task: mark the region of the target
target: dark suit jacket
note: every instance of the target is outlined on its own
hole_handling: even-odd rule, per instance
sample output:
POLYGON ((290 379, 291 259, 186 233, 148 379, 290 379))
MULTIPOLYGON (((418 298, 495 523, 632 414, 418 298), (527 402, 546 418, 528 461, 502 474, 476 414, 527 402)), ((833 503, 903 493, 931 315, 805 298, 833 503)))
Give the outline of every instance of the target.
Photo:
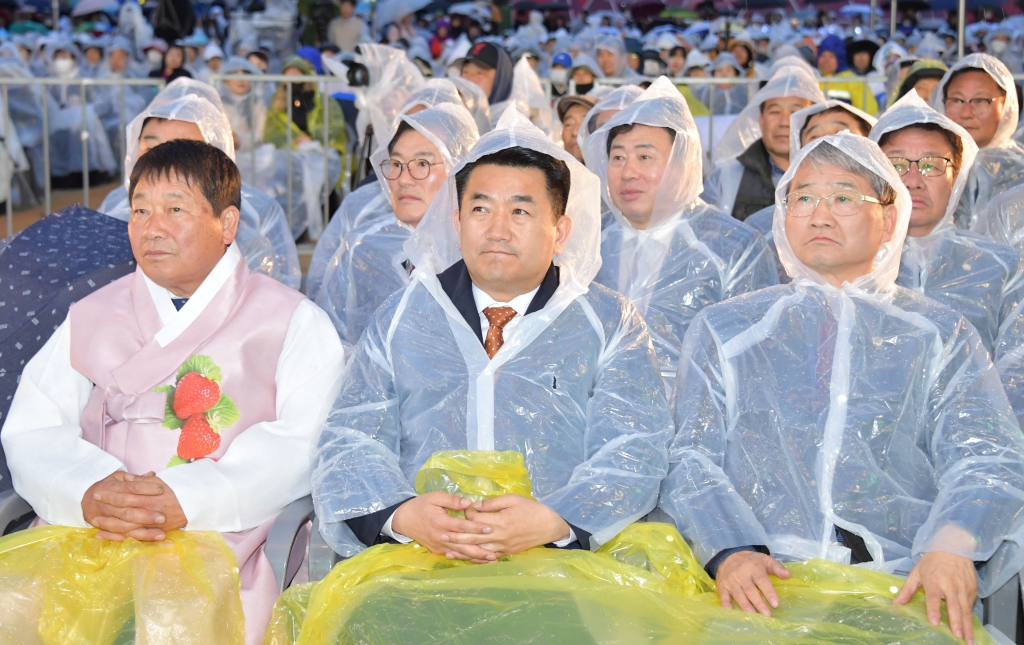
MULTIPOLYGON (((472 281, 464 262, 460 260, 445 271, 437 276, 443 290, 483 344, 483 339, 480 319, 472 289, 472 281)), ((362 543, 368 545, 394 541, 379 534, 383 526, 405 500, 378 512, 346 520, 348 526, 362 543)), ((559 269, 552 263, 526 313, 528 315, 543 309, 559 285, 559 269)), ((578 540, 563 548, 570 549, 590 549, 590 532, 569 524, 578 540)), ((555 544, 548 544, 549 548, 555 544)))

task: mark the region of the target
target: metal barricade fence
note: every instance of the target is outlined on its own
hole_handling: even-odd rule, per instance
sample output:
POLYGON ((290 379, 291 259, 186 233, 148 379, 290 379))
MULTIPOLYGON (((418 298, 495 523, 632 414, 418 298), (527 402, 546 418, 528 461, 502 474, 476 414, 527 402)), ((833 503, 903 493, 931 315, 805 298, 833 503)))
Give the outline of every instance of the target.
MULTIPOLYGON (((119 100, 118 109, 120 124, 120 150, 125 151, 125 88, 135 86, 152 86, 159 90, 166 84, 162 79, 139 78, 121 79, 79 78, 73 79, 39 78, 0 78, 0 107, 3 113, 4 133, 15 127, 10 117, 9 102, 9 94, 12 87, 36 86, 42 88, 41 112, 42 130, 42 147, 44 206, 45 214, 52 212, 51 150, 49 100, 46 95, 53 86, 78 87, 80 95, 82 115, 80 139, 82 146, 82 178, 83 204, 89 207, 89 139, 86 114, 88 104, 86 87, 118 87, 119 100)), ((6 236, 13 235, 13 185, 14 171, 12 163, 12 171, 6 204, 6 236)))
MULTIPOLYGON (((294 84, 314 83, 320 98, 323 115, 323 130, 320 142, 324 151, 324 180, 321 192, 322 219, 325 227, 331 218, 330 195, 334 185, 330 181, 329 158, 327 152, 331 146, 331 137, 328 102, 334 99, 329 90, 330 84, 344 84, 343 80, 333 76, 265 75, 257 76, 243 73, 230 75, 215 74, 210 77, 214 88, 219 89, 224 81, 244 81, 251 84, 248 92, 265 97, 268 115, 272 107, 272 93, 266 90, 268 84, 285 84, 286 122, 293 123, 294 84)), ((3 111, 5 132, 14 126, 9 113, 9 92, 12 87, 39 86, 45 94, 53 86, 77 87, 83 97, 89 87, 118 87, 119 147, 122 156, 117 161, 122 164, 127 145, 126 139, 125 92, 128 87, 148 86, 160 91, 165 85, 164 80, 147 78, 113 79, 0 78, 0 107, 3 111)), ((669 79, 676 85, 695 87, 709 85, 708 142, 714 142, 715 118, 714 109, 716 85, 760 85, 764 79, 743 77, 678 77, 669 79)), ((52 212, 51 145, 49 133, 49 101, 43 95, 42 106, 42 147, 44 214, 52 212)), ((242 178, 251 185, 256 186, 256 152, 263 140, 263 132, 257 132, 257 101, 250 101, 248 149, 236 150, 236 159, 249 154, 248 177, 242 178)), ((82 101, 82 183, 83 205, 90 206, 89 152, 88 132, 85 126, 87 101, 82 101)), ((830 83, 861 84, 865 105, 870 91, 869 83, 886 83, 886 77, 880 75, 864 76, 832 77, 818 79, 827 97, 830 83)), ((287 154, 285 202, 286 214, 290 222, 295 202, 293 155, 287 154)), ((353 162, 352 153, 356 143, 349 132, 348 147, 341 160, 341 177, 337 185, 346 193, 353 162)), ((6 206, 6 236, 13 234, 13 171, 6 206)), ((595 85, 623 85, 637 80, 628 78, 594 78, 595 85)), ((295 148, 292 127, 286 127, 286 149, 291 151, 295 148)), ((552 96, 551 80, 545 78, 540 80, 546 94, 552 96)), ((710 162, 714 163, 714 145, 709 145, 706 154, 710 162)), ((575 81, 569 80, 567 94, 575 94, 575 81)), ((1013 78, 1019 83, 1024 80, 1024 75, 1017 75, 1013 78)), ((752 97, 756 87, 749 92, 752 97)))
MULTIPOLYGON (((294 151, 293 128, 294 84, 315 83, 323 111, 322 137, 324 182, 321 190, 323 227, 327 225, 331 217, 330 197, 333 187, 330 177, 328 152, 331 146, 331 133, 329 125, 330 107, 328 103, 334 99, 327 89, 329 84, 344 85, 344 80, 334 76, 320 75, 256 75, 242 73, 238 74, 212 74, 210 80, 214 87, 219 89, 223 81, 242 81, 250 83, 249 91, 254 96, 269 97, 266 105, 268 116, 272 107, 272 94, 266 91, 267 84, 273 84, 275 92, 279 84, 284 84, 286 108, 286 150, 294 151)), ((263 132, 257 132, 256 100, 250 101, 248 150, 240 151, 236 149, 236 159, 249 154, 249 177, 241 177, 252 186, 256 187, 257 148, 263 141, 263 132)), ((293 166, 293 156, 290 152, 286 157, 287 161, 286 200, 286 217, 291 221, 294 203, 293 166)), ((350 153, 354 143, 348 140, 346 153, 341 157, 341 174, 338 184, 344 195, 351 167, 350 153)))

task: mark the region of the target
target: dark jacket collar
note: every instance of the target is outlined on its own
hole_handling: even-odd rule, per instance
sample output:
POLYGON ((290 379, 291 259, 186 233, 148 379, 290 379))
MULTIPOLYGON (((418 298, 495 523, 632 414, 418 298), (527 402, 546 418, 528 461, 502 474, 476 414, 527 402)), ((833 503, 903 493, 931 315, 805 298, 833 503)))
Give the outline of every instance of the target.
MULTIPOLYGON (((463 260, 459 260, 445 271, 437 275, 439 281, 443 290, 483 344, 481 324, 472 290, 472 281, 463 260)), ((556 290, 559 284, 559 268, 552 263, 541 283, 526 313, 529 315, 544 308, 556 290)))

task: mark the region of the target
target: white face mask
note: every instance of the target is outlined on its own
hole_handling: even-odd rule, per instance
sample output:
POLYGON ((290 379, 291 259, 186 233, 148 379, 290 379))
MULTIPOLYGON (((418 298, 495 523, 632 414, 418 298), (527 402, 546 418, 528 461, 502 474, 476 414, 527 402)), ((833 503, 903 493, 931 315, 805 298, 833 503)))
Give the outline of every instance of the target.
POLYGON ((568 80, 568 70, 563 68, 558 68, 556 69, 551 69, 549 75, 551 82, 557 85, 565 85, 568 80))
POLYGON ((1008 44, 1005 40, 998 39, 994 40, 990 43, 990 48, 993 54, 1000 54, 1006 51, 1008 44))
POLYGON ((163 58, 162 53, 155 49, 151 49, 146 53, 147 61, 153 66, 157 66, 162 64, 163 58))
POLYGON ((54 72, 60 77, 66 77, 71 75, 75 69, 75 62, 73 59, 65 58, 58 58, 53 61, 54 72))
POLYGON ((447 77, 451 79, 456 78, 461 78, 461 67, 457 66, 451 66, 446 69, 446 73, 447 77))

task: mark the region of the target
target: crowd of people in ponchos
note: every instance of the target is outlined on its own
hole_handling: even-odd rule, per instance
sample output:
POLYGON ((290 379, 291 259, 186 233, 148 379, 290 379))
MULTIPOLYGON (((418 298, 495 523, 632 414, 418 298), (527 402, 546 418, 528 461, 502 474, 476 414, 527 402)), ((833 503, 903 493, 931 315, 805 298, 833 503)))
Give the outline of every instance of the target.
MULTIPOLYGON (((657 366, 654 380, 589 393, 612 408, 637 396, 674 418, 675 438, 666 437, 660 484, 645 482, 658 507, 564 499, 569 512, 581 505, 614 516, 602 530, 653 512, 679 528, 713 578, 737 554, 779 552, 796 559, 834 556, 852 563, 886 562, 888 570, 912 576, 921 543, 942 544, 977 571, 976 589, 989 594, 1018 563, 1024 381, 1024 146, 1019 142, 1022 23, 1013 17, 994 24, 983 14, 967 28, 962 58, 952 29, 907 12, 893 35, 870 32, 861 19, 822 14, 803 21, 784 13, 653 27, 645 33, 614 12, 561 21, 534 11, 515 29, 494 34, 499 17, 488 5, 454 7, 435 20, 407 2, 378 4, 375 25, 346 0, 318 43, 283 58, 248 40, 229 52, 202 32, 172 44, 138 38, 140 29, 110 39, 16 36, 0 47, 0 68, 23 76, 152 76, 168 82, 154 97, 132 87, 135 112, 126 116, 124 176, 149 149, 176 138, 206 141, 235 159, 243 179, 238 246, 250 266, 302 291, 331 318, 351 366, 313 457, 312 488, 319 518, 321 533, 336 552, 350 556, 367 544, 356 524, 398 464, 378 462, 377 431, 436 443, 390 416, 366 420, 367 412, 393 404, 392 351, 408 357, 425 377, 463 357, 407 340, 448 328, 453 314, 436 305, 437 295, 414 287, 418 265, 444 269, 459 259, 451 226, 456 173, 490 131, 544 143, 580 178, 600 183, 600 210, 556 259, 575 295, 590 302, 559 325, 594 326, 616 292, 648 332, 657 366), (836 222, 878 206, 880 244, 846 240, 869 249, 858 274, 844 274, 799 246, 800 222, 828 211, 836 222), (786 452, 763 437, 765 427, 798 441, 794 428, 819 429, 841 514, 806 482, 784 481, 761 466, 786 452), (855 175, 867 182, 824 194, 803 191, 809 167, 855 175), (302 174, 293 203, 282 203, 281 153, 302 174), (286 84, 257 81, 267 71, 329 77, 294 85, 288 110, 286 84), (732 116, 715 141, 703 140, 695 118, 732 116), (304 236, 317 242, 311 265, 303 277, 294 244, 304 236), (972 538, 949 534, 926 509, 939 508, 972 538), (981 519, 957 506, 971 494, 994 510, 981 519), (743 84, 685 84, 685 77, 752 78, 743 84), (916 522, 895 527, 877 509, 887 504, 916 522), (327 192, 338 201, 326 226, 318 211, 327 192), (214 80, 216 73, 244 73, 256 80, 214 80), (927 448, 914 443, 915 432, 935 432, 927 448), (961 423, 984 420, 984 437, 961 423), (377 422, 365 438, 350 428, 377 422), (371 484, 340 496, 357 479, 371 484), (736 441, 751 461, 732 454, 736 441)), ((46 100, 56 110, 49 136, 88 129, 99 169, 118 170, 110 142, 122 134, 110 120, 119 100, 95 87, 12 88, 11 115, 23 154, 11 158, 35 170, 41 136, 19 101, 46 100)), ((549 392, 524 375, 491 412, 513 415, 549 392)), ((397 404, 402 419, 443 417, 450 404, 412 398, 397 404)), ((131 217, 126 185, 108 195, 98 211, 123 220, 131 217)), ((531 474, 540 488, 568 473, 554 452, 531 474)), ((566 210, 587 222, 576 184, 566 210)), ((651 357, 639 350, 623 359, 622 374, 651 357)), ((403 541, 389 521, 368 536, 403 541)), ((789 474, 821 467, 813 450, 789 474)), ((570 540, 598 534, 570 523, 570 540)))

